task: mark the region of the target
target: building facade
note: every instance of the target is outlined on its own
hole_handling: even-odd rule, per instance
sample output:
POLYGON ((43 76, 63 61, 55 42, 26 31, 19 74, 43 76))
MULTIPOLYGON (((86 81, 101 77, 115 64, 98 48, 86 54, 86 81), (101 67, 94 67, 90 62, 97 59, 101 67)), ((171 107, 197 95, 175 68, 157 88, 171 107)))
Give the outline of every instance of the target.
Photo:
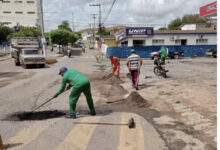
POLYGON ((169 45, 175 46, 180 45, 217 45, 217 31, 215 30, 160 30, 155 30, 157 31, 153 31, 153 34, 149 36, 150 35, 145 35, 139 32, 140 35, 130 36, 125 35, 121 36, 122 38, 119 37, 118 39, 116 38, 119 44, 119 46, 146 46, 169 45))
POLYGON ((36 27, 40 26, 40 15, 41 15, 39 10, 41 10, 41 1, 39 0, 1 0, 0 3, 0 22, 2 23, 6 23, 10 27, 16 26, 18 24, 24 26, 29 26, 36 27))
POLYGON ((123 31, 118 34, 115 38, 119 46, 108 46, 105 38, 103 44, 104 48, 102 48, 102 52, 108 57, 112 55, 121 58, 128 58, 131 49, 135 49, 137 54, 144 58, 150 57, 150 53, 157 51, 163 46, 169 49, 169 51, 183 51, 185 57, 198 56, 202 57, 206 56, 206 50, 211 49, 217 49, 217 30, 152 30, 152 28, 146 27, 141 27, 134 28, 129 27, 123 31))

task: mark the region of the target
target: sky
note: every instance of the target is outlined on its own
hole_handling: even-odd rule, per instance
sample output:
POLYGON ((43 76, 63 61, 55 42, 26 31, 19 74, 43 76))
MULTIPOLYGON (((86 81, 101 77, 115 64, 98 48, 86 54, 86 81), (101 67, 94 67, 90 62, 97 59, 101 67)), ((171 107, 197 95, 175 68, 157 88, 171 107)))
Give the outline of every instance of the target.
POLYGON ((96 14, 95 24, 97 28, 99 20, 99 6, 89 6, 95 4, 101 4, 101 19, 105 27, 116 25, 137 26, 144 26, 153 27, 156 29, 162 27, 166 27, 173 20, 179 17, 180 18, 188 14, 199 14, 199 8, 207 4, 214 2, 216 0, 43 0, 44 21, 45 31, 47 32, 56 29, 60 25, 62 21, 67 20, 70 24, 72 30, 74 25, 74 31, 78 31, 82 29, 93 27, 94 21, 92 14, 96 14), (110 13, 108 17, 107 16, 114 1, 115 2, 110 13))

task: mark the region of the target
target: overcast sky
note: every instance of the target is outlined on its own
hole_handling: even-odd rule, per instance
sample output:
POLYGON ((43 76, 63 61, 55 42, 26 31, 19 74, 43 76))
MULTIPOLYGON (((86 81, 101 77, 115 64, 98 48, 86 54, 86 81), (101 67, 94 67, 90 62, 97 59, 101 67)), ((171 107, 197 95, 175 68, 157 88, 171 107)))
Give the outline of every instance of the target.
MULTIPOLYGON (((108 17, 103 26, 123 25, 134 26, 152 26, 156 28, 161 27, 167 26, 170 22, 178 17, 182 18, 181 17, 187 14, 199 14, 199 8, 207 4, 214 2, 214 0, 116 0, 111 12, 108 17)), ((86 28, 89 28, 94 21, 91 14, 97 14, 96 25, 98 25, 98 20, 99 8, 96 6, 88 6, 91 4, 95 4, 100 3, 102 10, 102 21, 104 21, 109 11, 114 0, 43 0, 44 18, 45 32, 58 28, 56 27, 64 20, 68 20, 72 29, 73 27, 73 19, 74 21, 74 27, 75 31, 86 28)))

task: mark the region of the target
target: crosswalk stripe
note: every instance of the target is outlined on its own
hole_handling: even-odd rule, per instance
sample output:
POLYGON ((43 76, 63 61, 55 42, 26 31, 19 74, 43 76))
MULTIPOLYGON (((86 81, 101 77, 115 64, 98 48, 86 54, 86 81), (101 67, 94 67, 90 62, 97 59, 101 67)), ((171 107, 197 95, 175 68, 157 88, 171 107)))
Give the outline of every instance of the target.
POLYGON ((128 126, 121 126, 120 131, 120 140, 118 148, 118 150, 144 150, 144 139, 143 130, 141 124, 140 119, 138 115, 126 113, 122 113, 121 115, 122 119, 121 118, 121 123, 127 123, 130 118, 133 117, 135 121, 136 125, 136 127, 134 128, 130 128, 129 130, 128 126))
POLYGON ((32 126, 21 131, 15 136, 6 141, 6 144, 21 144, 21 145, 14 147, 13 147, 9 149, 17 150, 21 149, 26 145, 32 141, 36 138, 37 138, 39 134, 40 134, 52 124, 56 122, 59 119, 52 119, 48 121, 41 121, 34 124, 32 126))
MULTIPOLYGON (((77 124, 69 133, 65 139, 60 144, 56 150, 84 150, 86 149, 90 139, 92 135, 94 130, 97 125, 92 124, 77 124)), ((99 121, 101 117, 97 116, 95 117, 86 117, 81 120, 81 122, 97 122, 99 121)))

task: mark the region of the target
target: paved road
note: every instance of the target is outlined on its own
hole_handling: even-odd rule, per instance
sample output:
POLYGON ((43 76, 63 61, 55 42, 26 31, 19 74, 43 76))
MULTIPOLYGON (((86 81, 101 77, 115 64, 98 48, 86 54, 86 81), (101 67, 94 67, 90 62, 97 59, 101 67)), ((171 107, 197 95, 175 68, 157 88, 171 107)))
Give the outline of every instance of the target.
MULTIPOLYGON (((0 76, 0 86, 2 87, 0 91, 1 98, 0 103, 0 133, 5 144, 7 145, 8 149, 37 150, 60 149, 64 150, 71 149, 106 150, 123 149, 149 149, 158 150, 167 149, 165 143, 156 131, 145 119, 138 115, 133 113, 127 113, 97 110, 97 116, 92 117, 87 115, 88 109, 78 114, 78 118, 74 120, 64 118, 64 113, 68 112, 68 92, 64 93, 52 102, 41 108, 30 118, 21 118, 17 120, 12 117, 14 115, 18 115, 32 110, 33 107, 37 106, 52 96, 59 89, 61 77, 57 75, 59 67, 65 66, 77 69, 84 73, 100 72, 93 51, 87 51, 87 53, 70 58, 66 57, 58 58, 58 63, 48 66, 43 69, 38 68, 24 69, 20 67, 15 67, 13 63, 13 59, 8 58, 6 59, 1 58, 0 65, 1 69, 0 76), (130 129, 126 126, 115 126, 93 125, 74 124, 75 121, 88 122, 99 122, 122 123, 127 123, 131 117, 134 117, 136 124, 136 129, 130 129), (47 113, 48 117, 42 118, 42 113, 47 113)), ((86 108, 85 98, 81 96, 77 106, 86 108)), ((95 88, 91 91, 95 94, 95 88)))
POLYGON ((153 129, 151 125, 146 122, 143 118, 138 115, 130 113, 112 113, 101 116, 103 115, 98 115, 94 117, 84 116, 74 120, 70 119, 60 118, 53 119, 49 119, 45 121, 37 121, 21 130, 13 136, 4 142, 9 144, 10 149, 23 150, 49 150, 47 149, 56 150, 68 150, 77 149, 81 150, 86 149, 91 150, 95 150, 99 149, 104 150, 110 149, 108 150, 121 149, 119 150, 129 149, 139 149, 137 150, 151 149, 158 150, 165 149, 165 145, 163 141, 159 137, 157 132, 153 129), (122 124, 127 123, 131 116, 133 117, 136 123, 136 128, 130 129, 125 125, 118 126, 104 125, 88 125, 76 124, 73 122, 99 122, 122 123, 122 124))

